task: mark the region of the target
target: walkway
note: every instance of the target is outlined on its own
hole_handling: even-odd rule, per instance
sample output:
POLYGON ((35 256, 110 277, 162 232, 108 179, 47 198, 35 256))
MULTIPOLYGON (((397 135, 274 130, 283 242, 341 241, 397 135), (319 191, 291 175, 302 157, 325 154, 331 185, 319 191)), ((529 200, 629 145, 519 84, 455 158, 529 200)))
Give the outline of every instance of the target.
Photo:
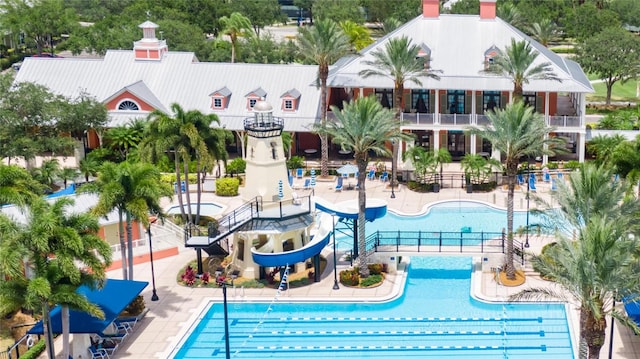
MULTIPOLYGON (((151 268, 148 262, 136 265, 134 269, 134 279, 150 281, 150 285, 143 292, 149 312, 137 326, 135 331, 123 344, 112 358, 163 358, 178 341, 181 334, 210 299, 222 300, 221 288, 205 289, 184 287, 176 283, 177 270, 195 258, 195 251, 181 247, 178 255, 154 261, 156 285, 159 301, 151 303, 151 268)), ((332 256, 330 250, 326 248, 323 253, 329 262, 320 282, 306 287, 290 289, 283 294, 279 301, 294 300, 306 300, 355 301, 359 300, 380 301, 395 297, 403 286, 404 274, 389 275, 382 286, 372 289, 355 289, 342 287, 338 290, 333 290, 332 256)), ((444 200, 476 200, 491 203, 501 207, 506 207, 506 192, 499 190, 489 193, 467 193, 461 189, 444 189, 437 193, 420 194, 407 190, 403 185, 395 191, 396 199, 390 199, 391 192, 387 185, 378 181, 366 181, 367 197, 387 199, 389 210, 402 213, 413 213, 422 212, 427 204, 444 200)), ((472 278, 472 292, 474 296, 490 301, 501 300, 527 286, 550 285, 528 270, 526 286, 509 288, 497 285, 491 272, 476 271, 472 278)), ((640 357, 640 340, 627 329, 616 324, 614 338, 615 358, 629 359, 640 357)), ((339 202, 357 198, 357 191, 334 192, 334 182, 318 182, 315 188, 315 194, 330 201, 339 202)), ((254 299, 270 300, 275 296, 275 289, 230 289, 228 293, 231 301, 254 299)), ((204 193, 203 202, 212 201, 226 206, 229 211, 243 203, 240 197, 227 198, 219 197, 212 193, 204 193)), ((532 251, 537 251, 552 238, 533 236, 530 240, 532 251)), ((515 210, 526 210, 525 194, 517 191, 515 201, 515 210)), ((578 313, 574 308, 568 312, 577 339, 578 313)), ((549 190, 541 184, 537 189, 543 198, 550 200, 549 190)), ((107 274, 112 278, 121 278, 121 270, 113 270, 107 274)), ((608 354, 608 338, 600 356, 606 358, 608 354)), ((338 271, 349 266, 349 262, 338 262, 338 271)), ((456 165, 450 164, 450 171, 457 171, 456 165)))

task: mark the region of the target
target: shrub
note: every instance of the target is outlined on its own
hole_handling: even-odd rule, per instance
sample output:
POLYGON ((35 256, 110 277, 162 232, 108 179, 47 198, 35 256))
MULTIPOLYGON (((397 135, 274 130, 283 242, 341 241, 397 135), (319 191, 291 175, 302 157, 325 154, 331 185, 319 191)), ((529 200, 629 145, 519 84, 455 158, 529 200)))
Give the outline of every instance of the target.
POLYGON ((239 182, 238 178, 221 178, 216 180, 216 194, 219 196, 224 196, 229 197, 238 195, 239 182))
POLYGON ((200 278, 203 284, 208 284, 210 279, 210 275, 209 272, 204 272, 200 278))
POLYGON ((564 166, 565 169, 574 170, 580 168, 581 165, 579 161, 572 160, 565 163, 564 166))
POLYGON ((229 174, 233 175, 234 174, 245 173, 246 167, 246 162, 244 159, 240 158, 236 158, 227 164, 226 169, 226 173, 229 174))
POLYGON ((45 349, 46 342, 43 338, 42 340, 40 340, 32 347, 25 353, 20 356, 20 358, 25 359, 35 359, 39 357, 41 353, 43 353, 45 349))
POLYGON ((556 162, 550 162, 547 164, 547 168, 551 170, 552 169, 558 169, 558 163, 556 162))
POLYGON ((145 308, 145 302, 143 296, 139 295, 123 310, 129 315, 132 316, 136 316, 143 312, 145 308))
POLYGON ((185 271, 181 276, 181 280, 188 286, 192 286, 195 284, 196 278, 196 274, 192 267, 188 265, 185 269, 185 271))
POLYGON ((360 284, 361 287, 369 287, 377 284, 382 282, 383 279, 381 274, 373 274, 368 277, 363 279, 361 283, 360 284))
MULTIPOLYGON (((176 182, 176 174, 174 173, 163 173, 160 178, 161 182, 166 183, 172 185, 176 182)), ((193 173, 189 175, 189 181, 188 179, 189 184, 194 184, 197 182, 197 178, 195 174, 194 175, 193 173)), ((181 181, 184 181, 184 174, 182 174, 181 177, 181 181)))
POLYGON ((368 265, 368 268, 371 275, 377 275, 382 273, 383 271, 383 265, 380 263, 374 263, 368 265))
POLYGON ((288 160, 286 161, 288 169, 292 169, 303 168, 305 164, 305 158, 300 156, 293 156, 288 160))
POLYGON ((340 272, 340 282, 345 285, 350 286, 358 286, 360 277, 357 268, 356 268, 348 270, 344 270, 340 272))

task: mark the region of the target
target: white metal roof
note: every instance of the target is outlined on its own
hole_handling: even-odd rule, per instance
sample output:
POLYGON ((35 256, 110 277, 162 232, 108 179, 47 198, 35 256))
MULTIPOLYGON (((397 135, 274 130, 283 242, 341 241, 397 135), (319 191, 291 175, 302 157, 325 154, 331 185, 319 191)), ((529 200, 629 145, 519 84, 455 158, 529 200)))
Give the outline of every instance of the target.
MULTIPOLYGON (((101 101, 105 101, 124 91, 128 91, 160 110, 170 109, 172 103, 178 103, 186 110, 198 110, 204 113, 216 113, 221 121, 221 125, 231 130, 244 129, 242 119, 253 115, 248 109, 245 95, 261 87, 266 94, 266 100, 274 107, 274 116, 284 118, 286 131, 307 131, 319 117, 320 91, 316 84, 317 66, 290 64, 259 64, 198 62, 192 52, 168 52, 161 61, 135 60, 133 51, 110 50, 103 59, 59 58, 26 58, 16 76, 15 82, 33 82, 46 86, 55 93, 74 98, 84 91, 101 101), (296 112, 283 112, 280 95, 294 88, 301 93, 296 112), (228 106, 222 110, 212 111, 210 93, 225 87, 230 91, 228 106)), ((109 126, 116 126, 134 118, 145 117, 147 112, 112 111, 109 126)))
POLYGON ((578 64, 570 60, 562 58, 501 19, 482 19, 477 15, 462 15, 440 14, 439 18, 425 18, 420 16, 410 21, 361 51, 359 57, 351 56, 341 59, 332 70, 328 82, 329 86, 338 87, 354 87, 393 88, 393 81, 388 78, 371 76, 365 79, 359 76, 359 71, 369 68, 362 61, 373 60, 371 53, 379 48, 383 48, 390 38, 406 36, 412 39, 412 44, 428 46, 431 51, 431 68, 439 71, 440 80, 425 78, 420 86, 410 82, 405 83, 406 88, 494 90, 508 91, 514 89, 510 79, 481 73, 484 68, 484 53, 493 46, 502 49, 511 44, 511 39, 526 40, 540 53, 534 64, 549 62, 557 75, 563 82, 535 80, 523 86, 525 91, 536 91, 590 93, 594 90, 578 64))

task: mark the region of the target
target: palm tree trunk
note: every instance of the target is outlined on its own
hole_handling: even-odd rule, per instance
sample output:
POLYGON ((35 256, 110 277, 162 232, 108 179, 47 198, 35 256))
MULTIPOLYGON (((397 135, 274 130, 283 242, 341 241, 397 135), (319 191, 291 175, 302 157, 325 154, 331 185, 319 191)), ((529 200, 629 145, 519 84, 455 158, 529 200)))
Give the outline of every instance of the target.
POLYGON ((196 164, 197 176, 197 202, 196 215, 195 224, 199 224, 200 219, 201 199, 202 192, 201 173, 201 160, 199 156, 198 155, 196 164))
POLYGON ((187 221, 187 218, 185 212, 182 196, 181 181, 179 162, 179 160, 177 152, 174 152, 174 161, 176 177, 176 191, 178 195, 178 201, 180 209, 181 216, 184 223, 188 222, 187 221))
POLYGON ((188 180, 189 176, 189 171, 188 167, 189 163, 187 158, 186 157, 183 161, 183 162, 185 177, 186 200, 187 204, 187 213, 188 223, 193 223, 192 220, 193 220, 191 208, 191 204, 189 188, 189 182, 188 180))
POLYGON ((123 216, 123 212, 121 208, 118 208, 119 224, 119 228, 118 230, 119 234, 120 248, 121 258, 121 262, 123 274, 123 278, 125 281, 128 277, 127 261, 125 241, 124 225, 123 216))
POLYGON ((358 221, 357 225, 358 229, 358 250, 359 254, 358 259, 360 276, 363 278, 369 277, 368 260, 368 253, 366 249, 365 217, 366 205, 366 194, 365 187, 367 162, 365 156, 367 155, 358 153, 356 156, 356 160, 358 168, 358 204, 359 208, 358 213, 358 221))
POLYGON ((55 352, 53 336, 51 322, 50 312, 50 308, 49 304, 45 299, 43 306, 43 334, 44 332, 46 346, 49 359, 55 359, 55 352))
POLYGON ((506 277, 510 280, 514 280, 515 278, 514 256, 513 237, 513 227, 514 205, 514 198, 515 182, 517 171, 517 163, 507 163, 507 184, 508 188, 507 205, 507 244, 505 266, 506 277))
POLYGON ((127 260, 129 271, 127 280, 133 280, 133 247, 132 243, 133 239, 131 217, 130 213, 126 211, 126 224, 127 246, 127 260))
MULTIPOLYGON (((401 117, 403 110, 402 102, 403 98, 404 87, 402 82, 400 82, 395 84, 394 92, 396 108, 396 119, 398 123, 398 127, 400 125, 401 117)), ((395 187, 397 180, 397 159, 399 142, 398 144, 395 140, 392 144, 393 145, 392 154, 392 177, 390 182, 393 189, 395 187)))
MULTIPOLYGON (((322 127, 326 127, 327 115, 327 87, 328 69, 328 65, 319 65, 319 76, 321 87, 321 121, 322 127)), ((321 177, 328 177, 328 138, 326 134, 320 134, 321 146, 321 177)))
POLYGON ((241 157, 242 159, 246 159, 245 151, 245 147, 243 131, 234 131, 237 137, 240 144, 241 150, 241 157))
POLYGON ((513 99, 513 103, 517 102, 522 101, 523 97, 523 84, 519 83, 515 83, 514 86, 513 99))

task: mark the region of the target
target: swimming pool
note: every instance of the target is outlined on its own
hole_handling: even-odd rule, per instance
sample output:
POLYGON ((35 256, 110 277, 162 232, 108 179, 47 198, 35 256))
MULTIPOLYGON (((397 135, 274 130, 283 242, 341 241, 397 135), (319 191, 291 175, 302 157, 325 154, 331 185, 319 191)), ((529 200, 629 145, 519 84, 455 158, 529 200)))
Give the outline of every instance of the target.
MULTIPOLYGON (((412 257, 402 297, 383 303, 273 303, 229 303, 229 322, 231 358, 324 358, 331 356, 338 358, 503 358, 573 358, 571 339, 564 305, 551 303, 523 304, 489 304, 470 298, 472 259, 468 257, 412 257)), ((173 357, 181 359, 210 358, 225 358, 223 309, 220 302, 210 306, 194 326, 173 357)))
MULTIPOLYGON (((223 212, 224 207, 215 203, 200 203, 200 214, 206 216, 210 217, 214 217, 219 214, 223 212)), ((176 206, 173 206, 167 209, 167 214, 171 214, 173 215, 180 214, 180 205, 176 206)), ((197 203, 191 203, 191 212, 195 215, 197 208, 197 203)), ((187 210, 187 205, 185 204, 182 206, 187 210)))
MULTIPOLYGON (((384 219, 366 223, 366 237, 377 231, 416 231, 420 230, 431 233, 444 232, 462 232, 467 231, 476 233, 483 232, 500 232, 506 228, 507 220, 506 210, 496 208, 482 202, 464 201, 446 201, 430 205, 426 212, 417 216, 400 215, 389 211, 384 219)), ((336 240, 338 251, 345 252, 353 249, 353 238, 351 233, 342 231, 342 233, 336 232, 336 240)), ((514 211, 514 231, 521 227, 526 227, 526 211, 514 211)), ((541 217, 530 213, 529 218, 529 225, 536 225, 544 222, 541 217)))

